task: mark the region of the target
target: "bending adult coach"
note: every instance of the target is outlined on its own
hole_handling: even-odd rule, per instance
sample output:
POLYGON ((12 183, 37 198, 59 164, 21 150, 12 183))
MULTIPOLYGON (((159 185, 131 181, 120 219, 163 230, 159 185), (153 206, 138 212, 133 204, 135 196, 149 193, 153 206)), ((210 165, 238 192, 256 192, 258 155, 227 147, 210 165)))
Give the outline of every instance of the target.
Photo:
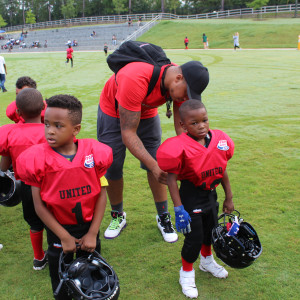
POLYGON ((158 214, 156 218, 158 227, 163 237, 166 242, 176 242, 178 237, 172 225, 168 210, 166 182, 167 174, 159 168, 156 159, 156 153, 161 141, 161 127, 157 108, 172 98, 173 104, 174 125, 177 135, 182 132, 179 120, 179 111, 180 103, 190 99, 201 99, 201 94, 209 82, 209 72, 199 61, 191 61, 179 66, 172 63, 162 67, 159 78, 152 92, 147 96, 148 87, 153 71, 153 65, 141 62, 132 62, 123 67, 117 74, 113 74, 106 83, 100 95, 97 124, 97 136, 99 141, 108 145, 113 149, 113 163, 106 173, 109 185, 107 190, 112 210, 112 220, 104 234, 105 238, 112 239, 118 236, 126 225, 126 214, 123 210, 123 167, 126 148, 141 162, 141 168, 147 170, 148 183, 152 192, 158 214))

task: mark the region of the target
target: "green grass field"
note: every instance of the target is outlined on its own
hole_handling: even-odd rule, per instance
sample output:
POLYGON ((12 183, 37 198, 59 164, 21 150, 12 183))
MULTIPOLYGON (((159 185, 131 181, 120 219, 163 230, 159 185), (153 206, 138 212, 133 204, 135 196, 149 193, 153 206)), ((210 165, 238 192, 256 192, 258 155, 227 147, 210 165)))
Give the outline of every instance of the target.
POLYGON ((228 48, 233 49, 233 39, 232 37, 235 32, 239 32, 240 36, 240 46, 243 48, 297 48, 298 36, 300 33, 300 19, 259 19, 256 18, 252 19, 232 19, 188 20, 181 20, 163 21, 142 36, 139 40, 143 40, 154 43, 159 43, 163 48, 168 49, 172 48, 179 49, 183 49, 185 36, 189 37, 189 49, 203 49, 202 34, 205 33, 209 40, 209 45, 211 49, 228 48))
MULTIPOLYGON (((190 60, 199 60, 209 69, 211 82, 203 95, 203 101, 207 106, 211 128, 223 130, 231 136, 235 143, 235 154, 228 167, 236 209, 242 212, 244 219, 252 224, 259 234, 263 248, 262 256, 250 267, 242 270, 227 268, 230 276, 225 280, 220 280, 200 271, 195 263, 196 283, 199 290, 199 299, 299 299, 299 167, 299 139, 300 51, 292 50, 216 50, 171 50, 166 52, 173 62, 181 64, 190 60)), ((128 226, 116 240, 104 240, 103 233, 110 221, 110 210, 107 209, 101 228, 102 254, 114 267, 120 279, 121 300, 159 299, 186 299, 181 292, 178 277, 181 264, 180 253, 183 237, 175 244, 168 244, 163 241, 155 222, 156 212, 144 172, 140 170, 138 161, 128 153, 125 168, 125 198, 124 207, 128 217, 128 226)), ((81 100, 84 107, 81 137, 96 138, 96 122, 97 108, 100 91, 111 73, 107 66, 103 52, 79 53, 75 51, 74 68, 64 65, 65 53, 4 54, 8 69, 6 88, 9 92, 0 94, 0 126, 9 122, 5 115, 6 106, 15 98, 15 83, 18 77, 28 75, 38 81, 38 88, 45 98, 61 93, 72 94, 81 100)), ((23 299, 47 300, 52 298, 48 268, 38 272, 32 269, 32 254, 27 225, 23 219, 21 204, 13 208, 0 207, 0 242, 5 246, 0 252, 0 299, 6 300, 23 299)), ((165 117, 165 107, 161 107, 160 112, 164 139, 175 135, 172 120, 165 117)), ((219 202, 223 201, 223 189, 219 188, 219 202)), ((174 218, 173 205, 169 201, 169 209, 174 218)))

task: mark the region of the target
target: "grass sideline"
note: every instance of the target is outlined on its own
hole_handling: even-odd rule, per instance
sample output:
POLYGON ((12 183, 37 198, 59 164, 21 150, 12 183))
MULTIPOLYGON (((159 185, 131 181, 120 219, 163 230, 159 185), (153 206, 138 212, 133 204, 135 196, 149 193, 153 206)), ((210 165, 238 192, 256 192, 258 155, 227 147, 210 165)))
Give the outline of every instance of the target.
MULTIPOLYGON (((244 219, 252 224, 259 234, 263 247, 262 255, 255 264, 244 270, 235 270, 228 267, 229 277, 225 280, 219 280, 206 273, 200 272, 195 262, 196 281, 201 299, 299 299, 299 269, 297 265, 299 254, 299 135, 300 126, 299 117, 300 63, 298 51, 249 51, 245 50, 195 51, 167 51, 171 60, 179 64, 195 59, 200 61, 209 68, 211 81, 203 96, 203 101, 207 106, 211 128, 222 129, 231 136, 236 145, 235 154, 228 167, 236 208, 242 212, 244 219)), ((182 294, 178 281, 180 262, 180 253, 183 237, 175 244, 168 244, 163 241, 155 223, 155 209, 143 170, 139 170, 139 162, 128 153, 125 168, 125 198, 124 207, 128 217, 128 226, 117 240, 104 240, 103 233, 110 221, 109 209, 107 209, 101 228, 102 254, 116 270, 120 280, 121 291, 120 300, 133 300, 186 299, 182 294)), ((9 92, 0 94, 0 125, 8 123, 4 109, 15 97, 15 82, 18 77, 28 75, 38 81, 38 88, 45 98, 61 93, 72 94, 81 100, 84 108, 81 137, 96 138, 96 121, 97 107, 100 91, 111 73, 106 64, 103 52, 79 53, 75 51, 74 68, 64 65, 65 53, 4 54, 8 70, 6 86, 9 92)), ((0 207, 1 232, 0 241, 5 246, 0 252, 0 299, 18 300, 23 299, 45 300, 52 299, 48 268, 39 272, 32 270, 32 255, 27 226, 22 217, 22 209, 20 205, 13 208, 0 207)), ((164 139, 174 135, 172 120, 165 117, 165 107, 161 107, 160 113, 164 139)), ((219 187, 219 200, 222 205, 223 195, 219 187)), ((169 201, 169 209, 174 219, 173 206, 169 201)))
POLYGON ((297 48, 298 39, 300 24, 300 18, 286 18, 284 19, 227 19, 193 20, 177 20, 163 21, 144 34, 139 40, 155 43, 159 43, 164 49, 184 49, 184 37, 189 36, 189 49, 203 49, 202 34, 205 33, 209 40, 209 47, 212 49, 233 48, 233 34, 238 31, 240 35, 240 46, 245 49, 248 48, 297 48))

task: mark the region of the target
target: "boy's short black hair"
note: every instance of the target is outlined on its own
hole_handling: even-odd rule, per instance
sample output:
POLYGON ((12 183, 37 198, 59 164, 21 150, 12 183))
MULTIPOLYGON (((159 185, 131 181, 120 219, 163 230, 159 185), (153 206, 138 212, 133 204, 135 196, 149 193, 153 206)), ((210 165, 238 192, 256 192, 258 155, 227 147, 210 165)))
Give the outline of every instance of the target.
POLYGON ((44 107, 44 104, 42 95, 39 91, 34 88, 25 88, 27 89, 22 89, 16 98, 16 105, 19 110, 23 113, 25 117, 29 118, 33 118, 39 116, 44 107))
POLYGON ((53 107, 67 109, 69 110, 69 117, 73 125, 76 125, 81 123, 82 117, 82 105, 80 101, 75 97, 71 95, 61 94, 50 97, 49 99, 46 99, 47 107, 53 107))
POLYGON ((31 78, 27 76, 22 76, 24 77, 19 77, 16 82, 16 86, 18 89, 22 89, 24 86, 28 86, 28 87, 36 89, 37 88, 37 84, 36 81, 31 78))
POLYGON ((206 108, 202 101, 191 99, 186 101, 181 105, 179 109, 180 119, 183 120, 186 112, 192 110, 203 108, 206 110, 206 108))

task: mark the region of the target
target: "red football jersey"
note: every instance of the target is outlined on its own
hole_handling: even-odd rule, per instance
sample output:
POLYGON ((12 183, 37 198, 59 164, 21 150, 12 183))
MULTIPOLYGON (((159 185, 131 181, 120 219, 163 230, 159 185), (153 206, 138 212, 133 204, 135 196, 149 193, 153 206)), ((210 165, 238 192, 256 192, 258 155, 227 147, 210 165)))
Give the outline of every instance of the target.
POLYGON ((208 190, 214 189, 220 182, 226 169, 227 161, 232 157, 234 150, 234 143, 227 134, 219 130, 210 130, 211 136, 211 140, 208 149, 187 135, 187 133, 182 133, 181 135, 167 139, 159 148, 157 152, 157 161, 160 168, 166 172, 173 173, 178 175, 178 180, 189 180, 196 186, 201 186, 203 189, 208 190))
POLYGON ((41 198, 60 224, 69 225, 92 221, 95 205, 101 191, 100 179, 106 172, 113 160, 112 149, 108 146, 92 139, 79 139, 77 153, 72 161, 68 160, 60 154, 56 152, 46 143, 34 146, 21 154, 17 162, 19 165, 19 175, 24 182, 29 185, 41 188, 41 198))
POLYGON ((10 156, 12 160, 12 163, 16 179, 20 179, 18 175, 18 166, 16 163, 18 156, 25 150, 33 145, 34 145, 46 142, 44 124, 40 123, 19 123, 15 124, 10 124, 0 127, 0 155, 6 156, 10 156))
MULTIPOLYGON (((16 111, 17 107, 16 105, 16 101, 14 101, 8 105, 6 111, 6 113, 7 117, 16 123, 21 122, 25 122, 23 118, 18 115, 16 111)), ((41 115, 41 120, 43 124, 44 122, 44 116, 47 105, 45 101, 44 100, 45 108, 42 110, 41 115)))
POLYGON ((70 58, 68 59, 72 58, 73 49, 71 48, 69 48, 65 51, 67 51, 67 58, 70 58))
POLYGON ((128 110, 138 112, 136 111, 141 111, 141 119, 151 118, 157 115, 157 108, 166 102, 165 96, 161 94, 160 84, 163 72, 166 66, 163 66, 158 80, 152 92, 146 97, 154 66, 148 63, 136 62, 128 64, 119 71, 116 77, 114 73, 106 83, 100 95, 100 105, 101 109, 104 113, 116 118, 115 98, 120 105, 128 110))

